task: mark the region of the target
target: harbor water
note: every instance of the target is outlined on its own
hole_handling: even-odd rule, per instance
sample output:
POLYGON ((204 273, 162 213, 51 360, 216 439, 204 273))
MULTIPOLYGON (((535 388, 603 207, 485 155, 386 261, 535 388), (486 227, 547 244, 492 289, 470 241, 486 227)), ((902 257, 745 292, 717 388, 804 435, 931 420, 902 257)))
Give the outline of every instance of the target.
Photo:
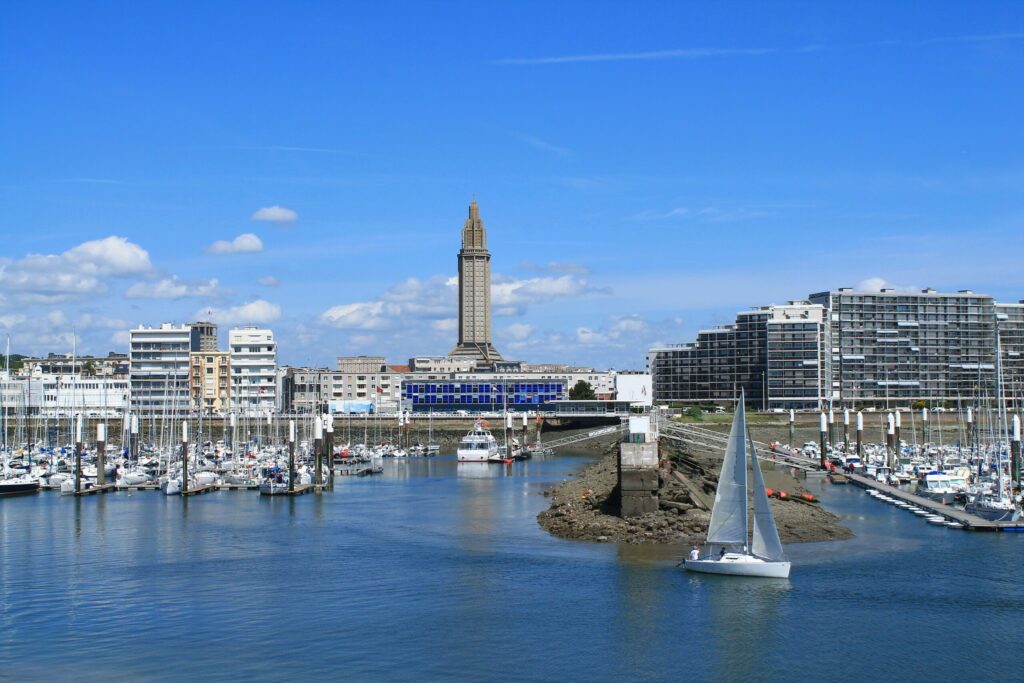
POLYGON ((328 680, 638 680, 1022 680, 1024 589, 1020 580, 1024 538, 1013 534, 970 533, 931 526, 915 516, 871 499, 856 487, 814 484, 828 508, 841 515, 857 536, 849 541, 786 546, 794 567, 789 581, 689 575, 677 566, 683 548, 593 544, 554 539, 539 528, 534 517, 548 505, 541 492, 587 463, 586 456, 561 456, 506 465, 458 464, 452 458, 389 460, 379 478, 340 478, 333 494, 263 499, 254 492, 225 491, 185 500, 149 491, 74 498, 48 492, 0 501, 0 679, 13 681, 328 680))

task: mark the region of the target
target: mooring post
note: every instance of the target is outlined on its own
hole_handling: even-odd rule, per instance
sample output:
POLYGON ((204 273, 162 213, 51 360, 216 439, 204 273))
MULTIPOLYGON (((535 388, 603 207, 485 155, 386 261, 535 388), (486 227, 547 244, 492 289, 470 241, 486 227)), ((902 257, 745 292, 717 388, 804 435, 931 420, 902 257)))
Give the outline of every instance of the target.
POLYGON ((887 417, 886 452, 886 467, 892 467, 893 465, 892 455, 895 436, 895 419, 893 413, 888 413, 887 417))
POLYGON ((512 458, 513 420, 511 412, 506 412, 505 417, 505 437, 506 451, 505 458, 512 458))
POLYGON ((229 416, 229 424, 227 444, 232 453, 232 458, 237 459, 238 454, 235 453, 235 435, 237 427, 237 417, 236 413, 232 411, 229 416))
POLYGON ((295 429, 295 424, 294 420, 289 420, 289 462, 288 466, 289 470, 289 482, 288 489, 290 493, 294 493, 295 475, 295 440, 296 436, 295 429))
POLYGON ((968 407, 966 416, 967 422, 967 431, 968 449, 973 458, 974 433, 973 430, 973 411, 971 407, 968 407))
POLYGON ((189 486, 188 469, 189 445, 189 428, 187 420, 182 420, 181 424, 182 446, 182 475, 181 494, 186 495, 189 486))
POLYGON ((896 460, 894 460, 893 466, 895 467, 901 452, 901 413, 897 408, 894 414, 894 451, 896 460))
POLYGON ((316 492, 319 493, 322 485, 322 469, 323 421, 322 416, 318 415, 315 417, 314 430, 314 451, 315 455, 314 459, 315 469, 314 483, 316 492))
POLYGON ((826 443, 828 427, 827 416, 825 412, 821 412, 820 415, 820 465, 821 469, 826 469, 826 451, 827 447, 826 443))
POLYGON ((139 457, 139 418, 137 414, 131 414, 130 419, 130 454, 134 459, 137 465, 139 457))
POLYGON ((858 411, 856 415, 856 431, 857 455, 863 460, 863 417, 862 413, 858 411))
POLYGON ((82 472, 83 418, 81 414, 77 414, 75 442, 75 490, 76 494, 81 494, 82 472))
POLYGON ((522 440, 521 447, 525 450, 527 447, 529 442, 528 439, 528 415, 525 410, 522 414, 522 440))
POLYGON ((105 484, 105 458, 106 436, 106 424, 101 422, 97 426, 97 441, 96 445, 97 451, 96 463, 97 471, 97 485, 101 486, 105 484))
POLYGON ((844 452, 848 454, 850 453, 849 433, 850 421, 850 410, 846 407, 843 412, 844 434, 844 452))
POLYGON ((830 407, 828 411, 828 445, 833 448, 835 444, 834 434, 834 430, 835 418, 833 409, 830 407))
POLYGON ((326 412, 323 417, 325 428, 325 446, 324 450, 327 459, 328 473, 328 486, 329 490, 334 490, 334 445, 333 441, 334 427, 334 421, 333 414, 326 412))
POLYGON ((795 410, 790 409, 789 414, 789 421, 788 425, 789 431, 789 445, 791 449, 794 447, 794 442, 793 444, 794 436, 795 410))
POLYGON ((1022 446, 1021 423, 1020 416, 1014 415, 1012 418, 1012 427, 1011 450, 1013 471, 1012 475, 1013 480, 1020 488, 1022 446))
POLYGON ((927 407, 921 408, 922 426, 922 435, 924 444, 930 443, 930 435, 929 412, 927 407))

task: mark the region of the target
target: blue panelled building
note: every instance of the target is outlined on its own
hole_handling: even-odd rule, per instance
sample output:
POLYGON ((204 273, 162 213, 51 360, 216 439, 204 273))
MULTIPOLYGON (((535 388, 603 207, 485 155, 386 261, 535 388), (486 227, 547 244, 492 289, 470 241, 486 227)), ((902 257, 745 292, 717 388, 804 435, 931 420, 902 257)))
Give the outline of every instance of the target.
POLYGON ((511 410, 537 410, 540 405, 547 402, 568 399, 567 380, 547 379, 533 381, 513 380, 506 381, 456 380, 452 379, 422 380, 409 378, 403 383, 403 398, 413 411, 420 412, 436 411, 445 412, 460 410, 480 412, 493 412, 502 410, 506 406, 511 410))

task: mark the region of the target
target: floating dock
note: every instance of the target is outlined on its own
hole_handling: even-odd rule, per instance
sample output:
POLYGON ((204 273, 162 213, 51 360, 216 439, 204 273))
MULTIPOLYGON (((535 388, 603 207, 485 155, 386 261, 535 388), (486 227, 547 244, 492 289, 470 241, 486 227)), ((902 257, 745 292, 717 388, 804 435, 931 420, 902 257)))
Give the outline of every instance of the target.
POLYGON ((215 491, 218 487, 215 485, 207 485, 186 490, 182 490, 179 495, 186 496, 192 496, 206 494, 215 491))
POLYGON ((930 499, 913 494, 877 481, 859 474, 844 474, 852 483, 866 489, 873 489, 891 497, 916 506, 934 513, 947 519, 961 524, 965 530, 974 531, 997 531, 1024 532, 1024 519, 1013 521, 1000 522, 990 521, 968 513, 963 510, 939 503, 930 499))
POLYGON ((93 486, 74 493, 74 495, 79 497, 115 491, 117 487, 113 484, 103 484, 105 485, 93 486))

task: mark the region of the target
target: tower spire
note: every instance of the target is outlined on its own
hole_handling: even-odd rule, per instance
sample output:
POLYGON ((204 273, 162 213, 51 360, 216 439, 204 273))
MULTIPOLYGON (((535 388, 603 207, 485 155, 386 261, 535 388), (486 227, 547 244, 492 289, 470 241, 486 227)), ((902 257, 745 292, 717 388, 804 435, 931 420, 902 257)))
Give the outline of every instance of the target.
POLYGON ((450 356, 471 357, 484 364, 503 359, 492 344, 490 255, 486 243, 486 231, 474 193, 469 208, 469 215, 462 229, 462 247, 458 255, 459 277, 459 339, 450 356))

